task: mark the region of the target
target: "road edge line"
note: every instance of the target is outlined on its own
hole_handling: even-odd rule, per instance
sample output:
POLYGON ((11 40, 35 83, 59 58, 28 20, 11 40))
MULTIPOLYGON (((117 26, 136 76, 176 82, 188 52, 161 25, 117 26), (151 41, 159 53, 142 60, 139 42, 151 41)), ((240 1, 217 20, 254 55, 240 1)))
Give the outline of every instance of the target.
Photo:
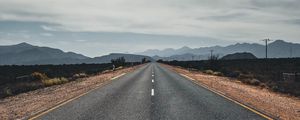
MULTIPOLYGON (((204 83, 197 82, 196 84, 216 94, 228 100, 237 104, 246 109, 250 110, 250 111, 255 113, 255 114, 259 115, 264 118, 268 120, 277 120, 271 117, 271 116, 266 114, 262 112, 260 112, 260 110, 255 109, 255 108, 245 104, 239 101, 229 97, 222 93, 218 91, 208 87, 209 86, 202 84, 204 83)), ((180 75, 186 78, 192 80, 195 84, 194 80, 195 82, 196 80, 184 74, 179 73, 181 74, 180 75)))
MULTIPOLYGON (((33 114, 35 115, 31 115, 32 117, 29 116, 28 120, 34 120, 42 116, 42 115, 46 115, 45 114, 50 112, 66 104, 79 98, 99 88, 104 85, 102 84, 98 86, 97 86, 94 88, 90 90, 89 90, 86 92, 79 95, 63 101, 59 102, 55 105, 52 107, 48 109, 42 110, 35 113, 33 114)), ((110 79, 110 80, 114 80, 119 78, 127 74, 128 73, 123 73, 121 74, 110 79)), ((107 83, 103 83, 105 84, 109 83, 108 81, 107 83)))
POLYGON ((112 80, 117 79, 125 75, 127 73, 123 73, 121 74, 116 76, 110 79, 112 80))

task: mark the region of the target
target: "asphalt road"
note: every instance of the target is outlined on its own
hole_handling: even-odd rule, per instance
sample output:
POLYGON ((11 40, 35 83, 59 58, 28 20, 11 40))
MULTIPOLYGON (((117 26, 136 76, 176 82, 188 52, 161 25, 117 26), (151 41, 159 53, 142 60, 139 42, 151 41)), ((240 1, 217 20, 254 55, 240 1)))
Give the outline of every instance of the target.
POLYGON ((110 83, 95 90, 81 97, 47 113, 36 119, 51 120, 212 120, 216 119, 221 120, 259 120, 264 118, 253 112, 212 92, 195 84, 183 77, 155 63, 151 63, 131 73, 125 75, 115 80, 110 83))

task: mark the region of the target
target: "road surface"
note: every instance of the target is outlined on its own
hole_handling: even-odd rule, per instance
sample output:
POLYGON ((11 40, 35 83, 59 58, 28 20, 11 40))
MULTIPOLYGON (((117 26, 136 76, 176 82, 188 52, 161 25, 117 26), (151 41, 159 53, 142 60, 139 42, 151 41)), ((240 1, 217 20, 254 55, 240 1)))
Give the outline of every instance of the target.
POLYGON ((255 120, 266 119, 259 115, 202 87, 190 81, 178 74, 163 67, 156 63, 150 63, 131 73, 129 73, 115 80, 110 83, 95 90, 81 97, 38 117, 37 119, 46 120, 212 120, 216 119, 229 120, 255 120))

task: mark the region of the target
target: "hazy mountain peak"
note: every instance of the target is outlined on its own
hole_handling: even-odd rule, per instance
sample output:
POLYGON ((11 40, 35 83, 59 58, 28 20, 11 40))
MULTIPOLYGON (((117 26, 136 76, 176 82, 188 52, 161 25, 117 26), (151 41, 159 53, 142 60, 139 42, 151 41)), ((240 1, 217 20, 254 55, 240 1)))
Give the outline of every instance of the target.
POLYGON ((163 50, 170 51, 176 50, 173 48, 167 48, 163 50))
POLYGON ((83 55, 71 52, 65 52, 59 49, 52 48, 48 47, 44 47, 34 46, 30 44, 24 42, 15 45, 1 46, 0 47, 0 59, 0 65, 7 64, 31 64, 50 63, 54 62, 59 61, 63 63, 67 63, 68 61, 66 60, 74 60, 85 59, 89 58, 83 55))
POLYGON ((269 44, 288 44, 288 42, 286 42, 283 40, 276 40, 273 42, 269 44))
POLYGON ((34 46, 30 44, 25 42, 21 42, 23 43, 16 44, 15 46, 27 47, 31 47, 34 46))
POLYGON ((181 50, 190 50, 191 48, 187 46, 183 46, 183 47, 179 49, 181 50))
MULTIPOLYGON (((228 54, 232 54, 238 52, 248 52, 253 54, 257 57, 262 59, 265 55, 265 47, 263 43, 262 41, 261 44, 255 43, 238 43, 226 46, 216 46, 208 47, 190 48, 185 46, 181 48, 172 50, 172 51, 164 49, 165 50, 146 52, 144 52, 140 54, 152 56, 157 55, 163 57, 170 57, 174 55, 180 55, 187 56, 183 54, 190 53, 196 55, 202 55, 206 56, 210 54, 210 50, 213 50, 213 53, 216 54, 220 55, 220 57, 228 54)), ((269 49, 268 53, 270 58, 274 58, 293 57, 300 57, 300 44, 287 42, 283 40, 278 40, 274 41, 269 44, 269 49)), ((203 57, 206 58, 208 57, 203 57)))

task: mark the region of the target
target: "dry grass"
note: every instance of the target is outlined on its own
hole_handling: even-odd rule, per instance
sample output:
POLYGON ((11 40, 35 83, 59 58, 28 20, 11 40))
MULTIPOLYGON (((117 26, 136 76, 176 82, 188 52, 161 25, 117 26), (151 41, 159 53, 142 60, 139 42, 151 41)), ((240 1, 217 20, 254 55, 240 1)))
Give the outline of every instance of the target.
POLYGON ((56 78, 44 80, 42 80, 42 83, 46 86, 58 85, 63 84, 69 82, 69 80, 63 77, 59 78, 56 78))
MULTIPOLYGON (((23 119, 37 112, 51 108, 59 103, 59 102, 67 100, 77 96, 88 91, 105 84, 110 82, 111 78, 118 76, 123 73, 127 73, 133 71, 142 65, 118 70, 117 71, 109 72, 86 78, 79 80, 73 81, 68 83, 44 88, 10 97, 5 98, 0 100, 0 120, 23 119)), ((59 84, 65 80, 62 78, 58 79, 52 79, 48 81, 43 81, 47 84, 59 84)))
MULTIPOLYGON (((231 79, 229 78, 210 75, 201 73, 202 72, 189 72, 189 71, 182 68, 170 66, 168 65, 162 65, 179 73, 184 74, 194 79, 196 83, 203 84, 226 95, 227 96, 242 102, 253 107, 266 112, 267 113, 277 117, 280 119, 289 120, 300 120, 300 100, 299 98, 283 94, 273 92, 266 89, 262 89, 262 87, 256 86, 247 85, 235 79, 231 79)), ((256 81, 248 81, 251 82, 258 82, 256 81)))

